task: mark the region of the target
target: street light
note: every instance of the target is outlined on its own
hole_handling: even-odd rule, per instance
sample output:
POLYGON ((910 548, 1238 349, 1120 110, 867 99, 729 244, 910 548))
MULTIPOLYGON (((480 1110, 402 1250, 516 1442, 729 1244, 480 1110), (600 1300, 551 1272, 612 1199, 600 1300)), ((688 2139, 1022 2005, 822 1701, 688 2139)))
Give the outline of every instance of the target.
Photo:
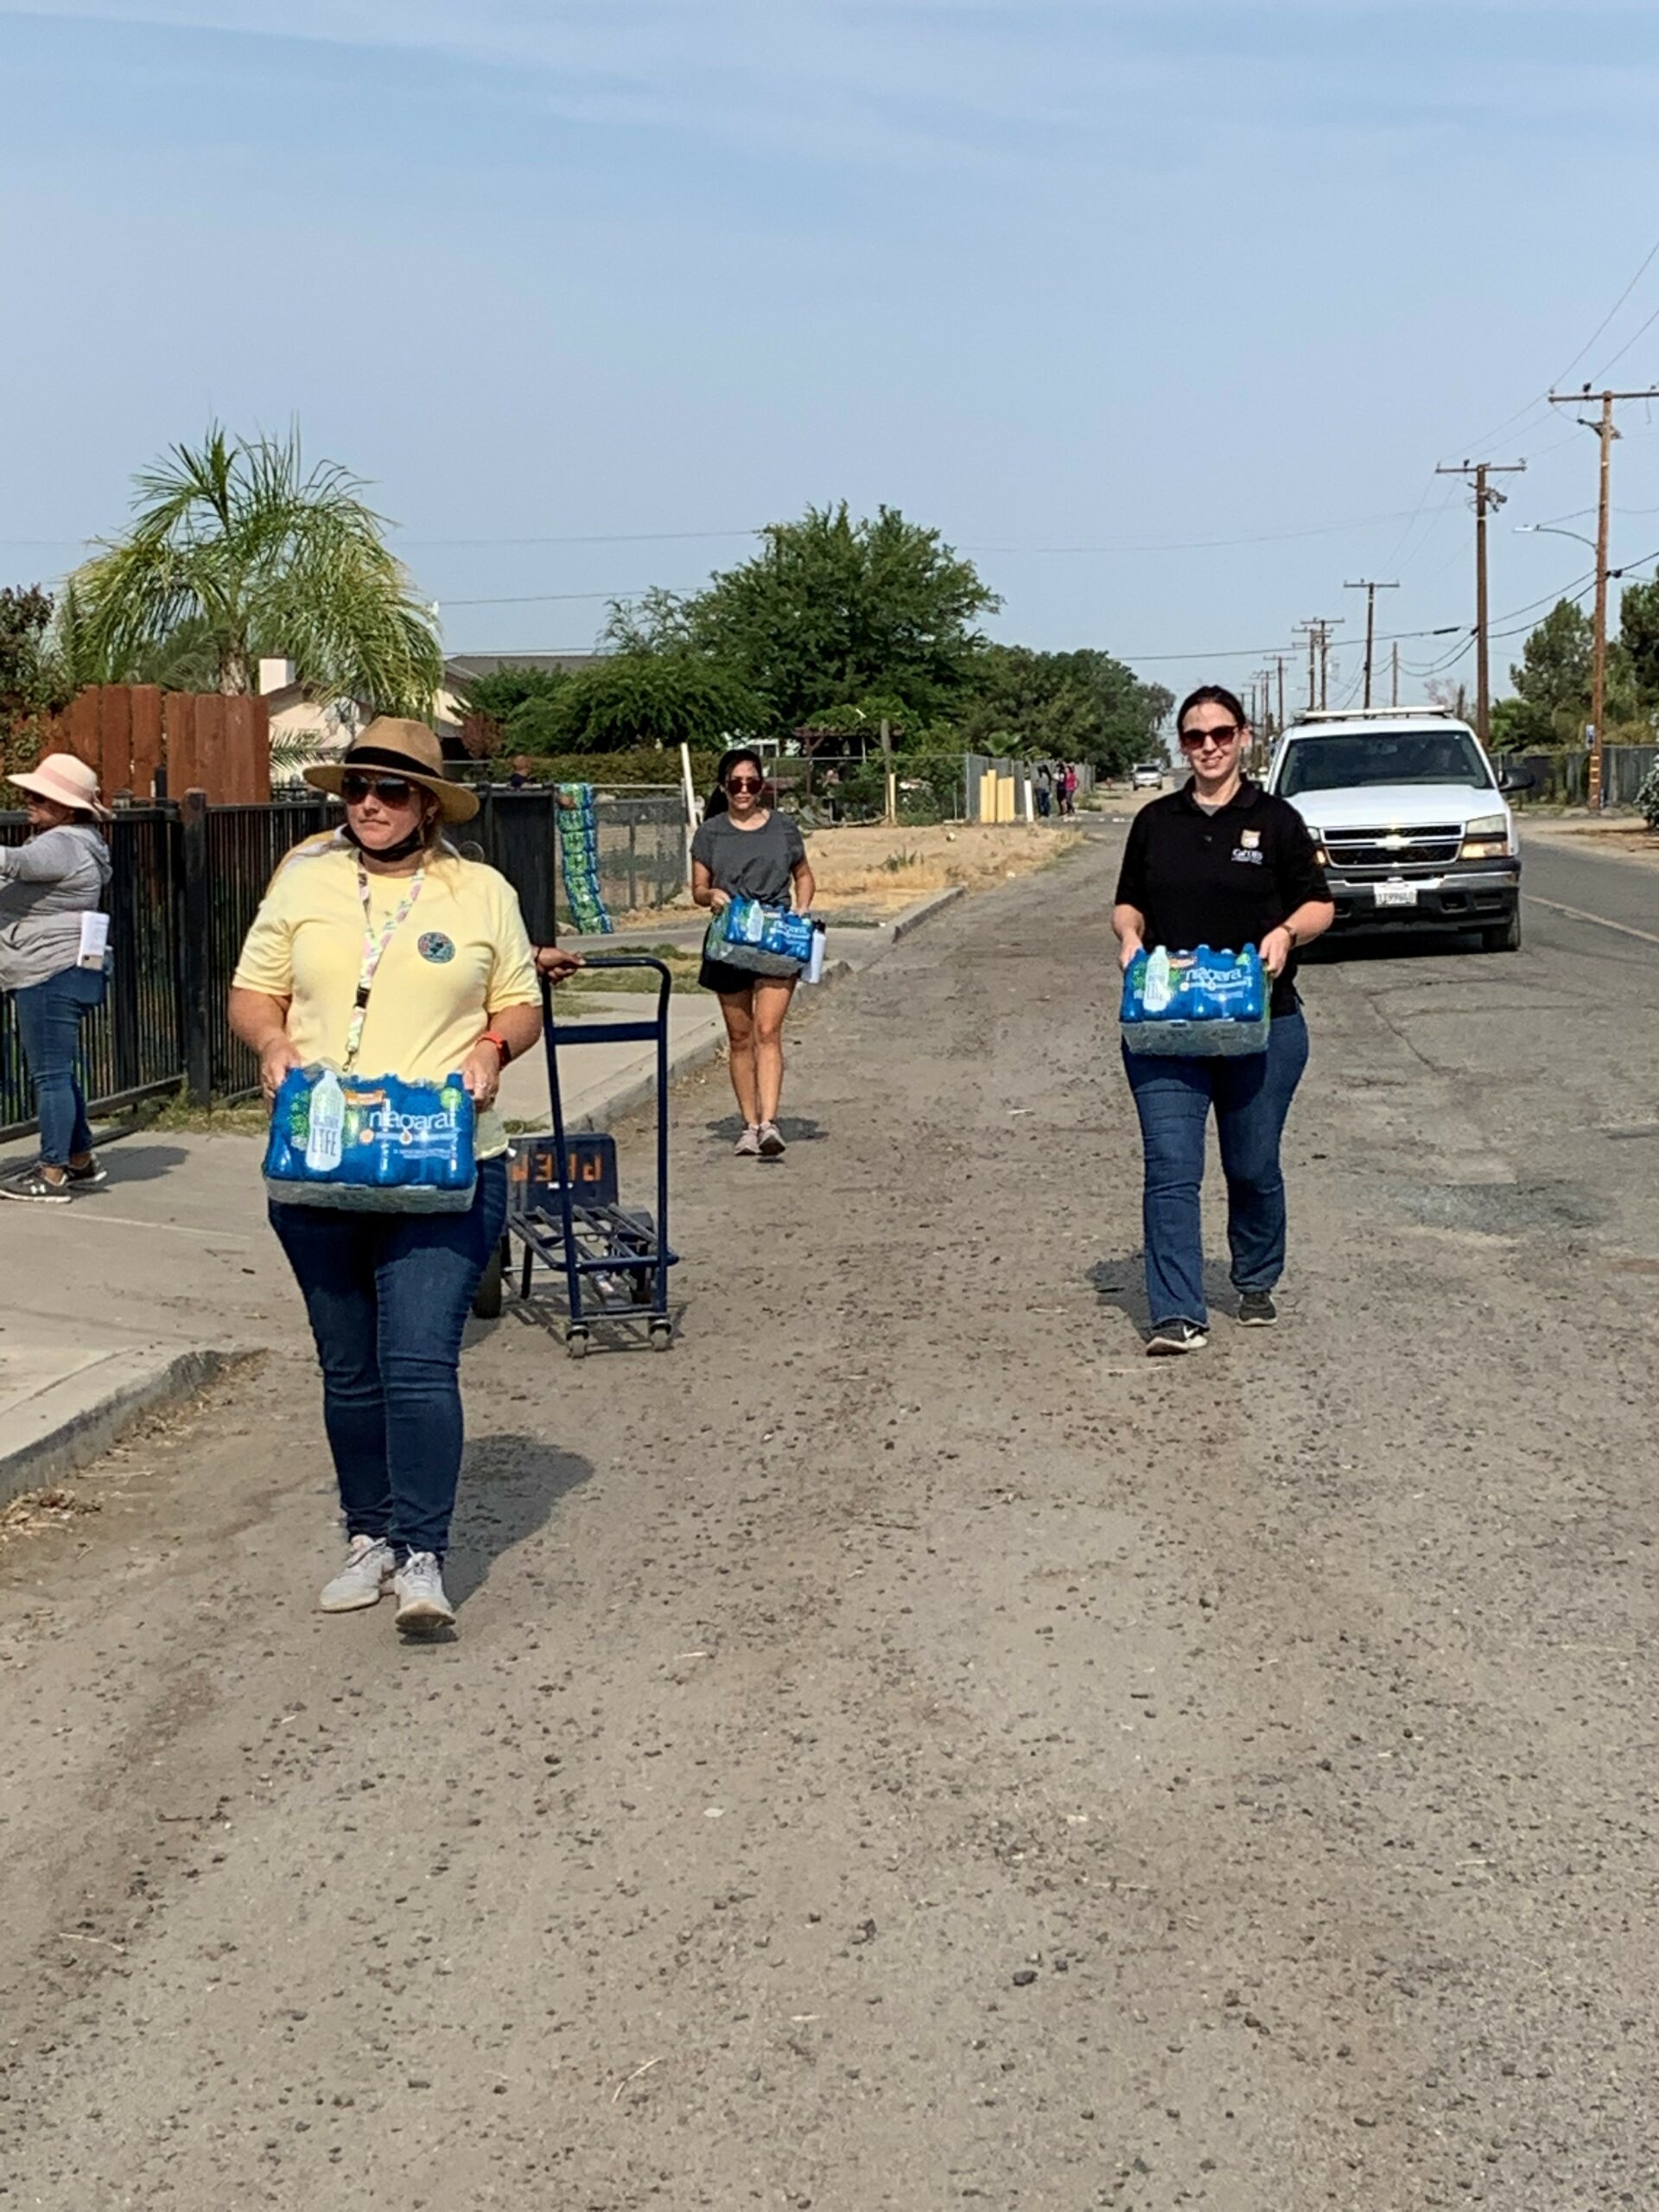
POLYGON ((1580 534, 1563 530, 1556 526, 1533 524, 1515 525, 1516 534, 1554 534, 1567 537, 1586 546, 1593 552, 1597 550, 1594 541, 1580 534))

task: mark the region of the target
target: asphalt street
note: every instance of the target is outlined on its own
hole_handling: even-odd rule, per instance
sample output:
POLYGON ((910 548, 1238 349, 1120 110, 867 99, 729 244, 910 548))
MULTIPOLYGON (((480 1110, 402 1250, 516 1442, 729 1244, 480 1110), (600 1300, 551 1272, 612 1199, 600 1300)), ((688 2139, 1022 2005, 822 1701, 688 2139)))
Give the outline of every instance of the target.
POLYGON ((75 1481, 80 1508, 0 1547, 1 2204, 97 2212, 286 2208, 949 2208, 1565 2212, 1655 2202, 1659 2183, 1652 1319, 1659 1260, 1659 947, 1559 909, 1647 928, 1652 878, 1637 865, 1534 847, 1522 951, 1340 949, 1305 976, 1315 1055, 1289 1128, 1293 1260, 1280 1332, 1237 1331, 1218 1260, 1212 1345, 1185 1363, 1141 1357, 1136 1143, 1116 1048, 1111 828, 1047 875, 958 906, 798 1024, 781 1166, 734 1163, 723 1076, 682 1087, 674 1141, 684 1332, 674 1350, 566 1361, 541 1328, 511 1312, 467 1353, 471 1446, 451 1583, 464 1600, 453 1643, 400 1649, 386 1608, 340 1619, 311 1610, 335 1553, 314 1376, 283 1351, 75 1481))

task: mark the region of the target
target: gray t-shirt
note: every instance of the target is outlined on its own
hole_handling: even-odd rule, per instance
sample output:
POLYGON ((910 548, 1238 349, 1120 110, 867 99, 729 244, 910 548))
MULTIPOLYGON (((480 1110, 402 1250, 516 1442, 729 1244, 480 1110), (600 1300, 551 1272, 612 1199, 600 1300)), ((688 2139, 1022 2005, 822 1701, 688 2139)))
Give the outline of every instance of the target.
POLYGON ((804 842, 799 827, 793 818, 773 810, 762 825, 752 830, 740 829, 727 813, 709 817, 697 829, 692 844, 692 858, 708 867, 714 887, 733 896, 746 896, 774 907, 790 903, 793 868, 805 858, 804 842))
POLYGON ((92 828, 76 823, 39 832, 17 847, 0 847, 0 988, 18 989, 33 986, 78 964, 80 915, 99 909, 111 872, 109 855, 102 836, 92 828))

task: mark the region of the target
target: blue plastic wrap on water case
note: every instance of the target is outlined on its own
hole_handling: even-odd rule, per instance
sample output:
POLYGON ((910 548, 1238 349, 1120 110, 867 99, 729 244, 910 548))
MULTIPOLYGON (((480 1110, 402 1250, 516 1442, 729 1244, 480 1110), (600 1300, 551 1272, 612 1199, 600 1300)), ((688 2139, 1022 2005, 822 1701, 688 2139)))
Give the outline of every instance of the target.
POLYGON ((475 1108, 458 1073, 434 1084, 408 1083, 394 1077, 349 1077, 323 1065, 290 1071, 279 1088, 272 1116, 264 1168, 268 1192, 279 1202, 372 1211, 461 1211, 471 1205, 475 1187, 475 1108))
POLYGON ((1120 1029, 1127 1046, 1135 1052, 1189 1057, 1241 1057, 1266 1051, 1268 1038, 1270 984, 1257 951, 1252 946, 1237 952, 1200 945, 1192 951, 1140 953, 1123 975, 1120 1029))

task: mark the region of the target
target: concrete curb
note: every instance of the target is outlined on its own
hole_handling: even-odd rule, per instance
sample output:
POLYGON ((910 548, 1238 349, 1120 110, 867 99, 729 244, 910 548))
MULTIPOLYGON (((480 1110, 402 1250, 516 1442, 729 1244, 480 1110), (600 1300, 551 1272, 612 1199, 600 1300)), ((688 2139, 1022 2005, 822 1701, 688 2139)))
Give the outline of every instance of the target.
POLYGON ((66 1406, 60 1418, 53 1413, 52 1398, 72 1394, 79 1382, 58 1384, 42 1395, 40 1432, 21 1445, 0 1453, 0 1507, 28 1491, 48 1486, 101 1455, 142 1417, 179 1402, 219 1374, 235 1354, 212 1349, 188 1349, 169 1353, 168 1348, 150 1346, 110 1355, 111 1387, 92 1402, 66 1406))
POLYGON ((896 943, 965 896, 965 887, 957 884, 947 887, 904 911, 886 926, 892 942, 896 943))

